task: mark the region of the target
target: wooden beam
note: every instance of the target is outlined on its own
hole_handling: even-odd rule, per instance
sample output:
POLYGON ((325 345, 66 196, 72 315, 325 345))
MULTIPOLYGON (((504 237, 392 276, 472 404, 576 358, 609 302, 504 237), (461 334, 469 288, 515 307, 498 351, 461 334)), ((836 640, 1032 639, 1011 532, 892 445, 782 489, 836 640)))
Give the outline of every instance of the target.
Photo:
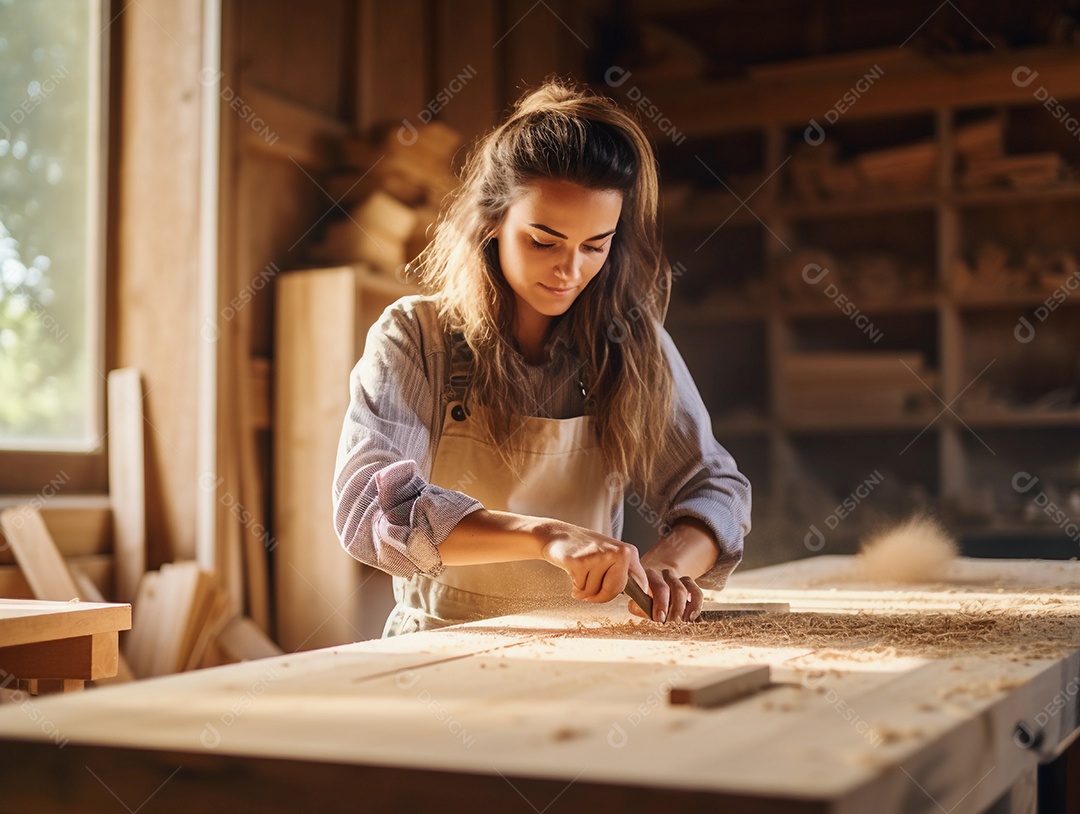
POLYGON ((140 373, 135 367, 111 370, 108 375, 109 490, 113 515, 116 598, 129 603, 134 597, 139 580, 146 568, 145 481, 143 425, 144 419, 142 408, 143 394, 140 373))
MULTIPOLYGON (((824 80, 810 76, 800 81, 788 76, 774 80, 743 80, 638 88, 676 129, 690 137, 774 125, 807 126, 812 117, 827 127, 823 117, 839 103, 849 105, 852 118, 906 114, 925 110, 927 98, 941 105, 965 107, 984 105, 1039 104, 1034 94, 1042 86, 1059 100, 1080 97, 1080 63, 1073 49, 1039 49, 986 54, 912 58, 906 68, 888 67, 856 98, 845 104, 844 98, 863 77, 874 69, 873 63, 850 67, 849 71, 824 80), (1039 73, 1029 85, 1019 85, 1013 74, 1021 65, 1039 73)), ((605 86, 601 89, 617 97, 619 92, 605 86)), ((634 84, 632 72, 624 86, 634 84)))

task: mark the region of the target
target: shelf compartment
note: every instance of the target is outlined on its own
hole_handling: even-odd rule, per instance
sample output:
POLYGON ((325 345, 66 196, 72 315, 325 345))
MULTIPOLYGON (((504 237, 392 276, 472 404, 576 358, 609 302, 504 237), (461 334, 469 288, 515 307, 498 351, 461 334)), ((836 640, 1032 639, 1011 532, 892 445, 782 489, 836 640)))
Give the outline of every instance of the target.
POLYGON ((689 326, 670 325, 669 331, 699 389, 704 403, 714 421, 721 420, 723 416, 766 416, 769 404, 766 326, 761 324, 732 324, 716 327, 708 342, 703 342, 699 331, 689 326))
POLYGON ((1080 527, 1080 425, 1069 428, 984 429, 976 435, 968 433, 962 439, 963 453, 967 461, 966 490, 953 501, 952 510, 966 527, 997 525, 1034 531, 1062 532, 1064 518, 1080 527), (1056 520, 1049 512, 1051 502, 1062 511, 1056 520))
POLYGON ((688 303, 695 306, 763 303, 766 296, 764 265, 765 240, 768 235, 758 223, 746 226, 729 223, 718 230, 690 231, 665 235, 665 253, 673 267, 672 298, 673 308, 684 309, 688 303))
POLYGON ((1070 416, 1080 405, 1080 325, 1075 309, 1051 311, 1041 322, 1030 309, 1012 308, 999 310, 966 312, 961 315, 963 341, 960 389, 966 388, 957 406, 963 414, 1015 425, 1020 419, 1037 423, 1040 410, 1070 416))
POLYGON ((793 525, 801 527, 800 542, 806 536, 807 545, 814 545, 817 553, 846 553, 854 550, 859 539, 879 528, 907 517, 916 511, 933 509, 938 488, 938 469, 939 435, 925 432, 912 444, 918 430, 876 433, 854 436, 840 430, 835 434, 795 438, 790 442, 792 463, 783 474, 782 509, 793 525), (846 551, 838 546, 851 546, 846 551))
POLYGON ((882 118, 844 118, 834 124, 819 122, 818 142, 812 142, 805 126, 787 131, 787 142, 792 158, 786 170, 786 200, 794 205, 803 204, 834 203, 838 206, 859 201, 878 201, 893 197, 916 198, 936 191, 939 165, 941 157, 934 116, 928 113, 918 113, 906 116, 882 118))

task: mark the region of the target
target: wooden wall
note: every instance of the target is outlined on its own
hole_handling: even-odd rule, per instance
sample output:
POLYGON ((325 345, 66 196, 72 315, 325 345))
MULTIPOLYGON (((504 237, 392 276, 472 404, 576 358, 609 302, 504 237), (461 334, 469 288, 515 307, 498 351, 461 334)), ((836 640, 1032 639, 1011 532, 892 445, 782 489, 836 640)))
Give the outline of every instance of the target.
MULTIPOLYGON (((273 549, 270 426, 257 417, 269 396, 265 369, 274 356, 274 279, 280 273, 309 266, 306 250, 320 238, 324 224, 341 216, 324 186, 339 157, 334 148, 347 133, 373 134, 433 115, 461 131, 468 141, 494 124, 523 89, 552 73, 581 75, 589 20, 579 5, 563 0, 538 5, 520 0, 397 0, 312 0, 301 5, 278 0, 269 2, 227 4, 223 30, 222 121, 221 268, 220 303, 227 317, 218 319, 219 399, 218 567, 235 591, 246 583, 247 610, 264 627, 271 621, 268 549, 273 549)), ((306 648, 355 639, 356 621, 333 616, 320 631, 294 638, 306 648)), ((312 545, 336 545, 332 529, 311 529, 312 545)), ((311 601, 319 601, 317 579, 310 587, 311 601)), ((377 631, 372 625, 363 624, 365 636, 377 631)), ((341 568, 351 567, 342 552, 341 568)))

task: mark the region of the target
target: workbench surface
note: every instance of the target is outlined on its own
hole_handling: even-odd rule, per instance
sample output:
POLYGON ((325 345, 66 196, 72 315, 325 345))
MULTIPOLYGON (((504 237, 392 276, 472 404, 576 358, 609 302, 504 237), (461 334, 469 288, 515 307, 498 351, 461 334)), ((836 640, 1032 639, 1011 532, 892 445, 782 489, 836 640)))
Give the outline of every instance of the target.
POLYGON ((104 811, 187 812, 195 803, 230 812, 391 810, 396 811, 702 811, 971 812, 983 810, 1062 748, 1080 727, 1080 564, 1056 561, 959 560, 939 584, 898 588, 859 582, 850 558, 829 556, 737 574, 717 600, 790 602, 793 613, 674 628, 629 620, 624 599, 599 608, 576 603, 563 612, 495 619, 456 628, 291 655, 0 707, 0 811, 104 811), (773 686, 718 709, 670 706, 669 688, 747 663, 771 665, 773 686))

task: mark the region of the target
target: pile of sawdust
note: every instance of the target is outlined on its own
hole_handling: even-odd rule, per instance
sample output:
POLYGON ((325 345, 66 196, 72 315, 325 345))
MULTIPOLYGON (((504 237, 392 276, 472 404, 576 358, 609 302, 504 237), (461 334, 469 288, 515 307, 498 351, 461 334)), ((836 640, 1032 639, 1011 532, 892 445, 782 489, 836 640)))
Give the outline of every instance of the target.
POLYGON ((1031 658, 1056 657, 1080 646, 1080 616, 1044 616, 1015 613, 938 612, 899 614, 861 613, 848 614, 799 612, 779 615, 743 617, 717 621, 661 624, 644 620, 619 624, 608 623, 594 626, 579 623, 578 628, 564 634, 573 637, 624 638, 720 643, 742 646, 812 648, 890 651, 903 656, 947 656, 967 653, 1019 655, 1031 658))
POLYGON ((876 582, 910 583, 933 582, 944 579, 951 564, 959 555, 957 541, 934 519, 925 515, 917 515, 904 522, 873 535, 864 541, 855 562, 856 573, 861 577, 876 582))

